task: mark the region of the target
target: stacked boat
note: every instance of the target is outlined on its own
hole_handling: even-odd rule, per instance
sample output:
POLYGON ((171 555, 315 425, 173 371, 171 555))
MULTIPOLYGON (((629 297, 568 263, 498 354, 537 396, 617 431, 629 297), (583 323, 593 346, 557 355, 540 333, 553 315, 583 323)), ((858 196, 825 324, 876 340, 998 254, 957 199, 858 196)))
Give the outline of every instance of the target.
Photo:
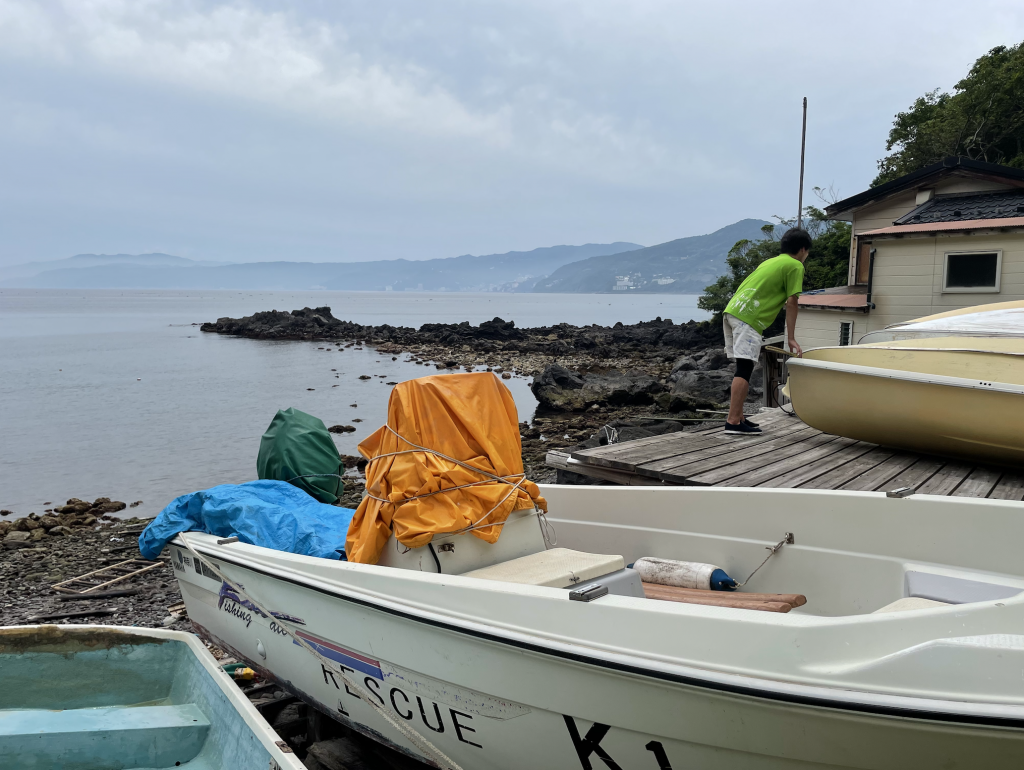
POLYGON ((814 349, 788 361, 788 393, 798 416, 806 423, 825 432, 903 449, 1016 466, 1024 462, 1024 302, 1009 302, 952 311, 893 326, 865 335, 858 345, 814 349))

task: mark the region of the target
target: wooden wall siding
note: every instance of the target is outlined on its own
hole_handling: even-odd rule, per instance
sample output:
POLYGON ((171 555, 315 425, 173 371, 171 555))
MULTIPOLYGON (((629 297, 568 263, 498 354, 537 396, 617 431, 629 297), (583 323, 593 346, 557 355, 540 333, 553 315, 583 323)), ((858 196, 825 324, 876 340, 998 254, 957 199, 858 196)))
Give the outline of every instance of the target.
POLYGON ((891 226, 894 220, 904 215, 916 207, 916 191, 910 191, 877 203, 869 205, 855 212, 852 224, 854 234, 858 233, 891 226))
POLYGON ((983 179, 968 177, 952 176, 942 180, 934 186, 937 194, 966 194, 979 192, 1012 190, 1016 188, 1011 185, 983 179))
MULTIPOLYGON (((573 472, 630 484, 657 484, 882 491, 913 485, 920 494, 963 496, 1024 501, 1024 475, 1020 471, 916 454, 823 433, 778 410, 757 417, 766 432, 752 436, 726 435, 720 425, 691 432, 664 435, 571 453, 573 472)), ((566 467, 563 453, 549 453, 549 465, 566 467)))
POLYGON ((844 320, 854 320, 854 338, 890 325, 945 311, 995 302, 1024 300, 1024 233, 1020 232, 979 235, 948 235, 917 238, 877 240, 872 300, 877 307, 867 314, 860 314, 802 308, 798 317, 797 340, 806 348, 837 344, 839 323, 844 320), (1000 292, 962 293, 942 293, 944 254, 951 251, 990 251, 1001 250, 1003 254, 1000 292))

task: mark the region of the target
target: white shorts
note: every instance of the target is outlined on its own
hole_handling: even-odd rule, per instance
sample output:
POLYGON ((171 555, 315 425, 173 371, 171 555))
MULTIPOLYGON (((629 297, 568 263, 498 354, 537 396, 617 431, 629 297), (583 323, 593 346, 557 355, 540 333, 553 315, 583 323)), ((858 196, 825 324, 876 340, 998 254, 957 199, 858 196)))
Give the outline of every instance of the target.
POLYGON ((725 349, 727 357, 731 359, 741 359, 758 360, 762 343, 762 336, 753 327, 728 313, 723 313, 723 328, 725 340, 725 349))

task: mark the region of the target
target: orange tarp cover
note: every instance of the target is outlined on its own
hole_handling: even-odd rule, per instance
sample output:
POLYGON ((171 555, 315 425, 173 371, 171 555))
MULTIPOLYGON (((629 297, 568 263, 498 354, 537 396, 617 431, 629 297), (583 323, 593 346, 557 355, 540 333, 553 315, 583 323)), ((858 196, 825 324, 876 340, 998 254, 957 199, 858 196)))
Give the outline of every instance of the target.
POLYGON ((480 524, 490 525, 472 530, 472 534, 489 543, 497 542, 504 520, 514 511, 537 506, 546 511, 547 505, 535 483, 524 480, 518 417, 513 398, 507 387, 491 372, 430 376, 401 383, 393 389, 389 403, 387 424, 359 444, 359 452, 370 461, 366 470, 368 495, 362 499, 347 533, 346 552, 349 561, 375 564, 393 531, 398 541, 410 549, 428 544, 435 534, 459 531, 480 524), (416 450, 408 442, 443 454, 492 475, 507 479, 511 484, 498 481, 432 453, 416 450), (468 484, 477 485, 461 489, 451 489, 468 484), (517 490, 510 486, 523 480, 517 490), (449 488, 453 491, 432 494, 449 488))

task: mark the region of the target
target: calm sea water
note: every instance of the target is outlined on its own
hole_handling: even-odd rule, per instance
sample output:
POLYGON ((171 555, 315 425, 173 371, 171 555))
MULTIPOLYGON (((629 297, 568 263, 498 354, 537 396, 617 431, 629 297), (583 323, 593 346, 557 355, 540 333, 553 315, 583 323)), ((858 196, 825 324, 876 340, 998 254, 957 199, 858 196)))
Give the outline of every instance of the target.
MULTIPOLYGON (((707 316, 696 308, 696 296, 309 292, 167 291, 97 291, 0 289, 0 506, 21 516, 73 497, 145 501, 131 513, 154 515, 177 495, 218 484, 253 480, 259 439, 277 410, 292 406, 322 418, 326 424, 356 424, 357 432, 334 437, 340 452, 356 454, 356 444, 384 423, 390 388, 382 383, 437 373, 432 369, 369 351, 324 352, 315 343, 255 341, 201 333, 195 323, 271 309, 330 306, 336 317, 361 323, 418 326, 425 322, 480 322, 498 316, 521 325, 634 323, 660 316, 679 322, 707 316), (360 381, 361 374, 387 376, 360 381)), ((525 378, 507 380, 523 421, 531 418, 536 404, 525 378)))

